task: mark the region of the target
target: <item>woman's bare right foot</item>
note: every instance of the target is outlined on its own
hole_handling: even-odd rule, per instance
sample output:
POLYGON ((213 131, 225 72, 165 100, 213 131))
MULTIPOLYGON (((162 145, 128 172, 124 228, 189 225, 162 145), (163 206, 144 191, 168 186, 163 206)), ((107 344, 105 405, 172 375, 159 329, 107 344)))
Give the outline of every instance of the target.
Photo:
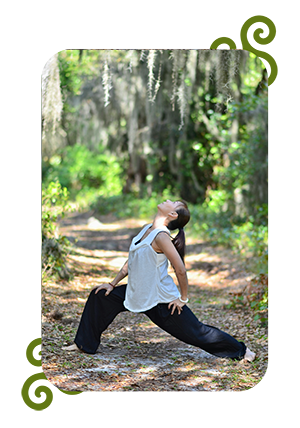
POLYGON ((246 352, 243 359, 246 361, 253 362, 256 356, 257 355, 253 352, 249 350, 251 349, 248 348, 246 348, 246 352))
POLYGON ((80 350, 75 343, 71 345, 66 347, 62 347, 62 350, 69 351, 80 351, 80 350))

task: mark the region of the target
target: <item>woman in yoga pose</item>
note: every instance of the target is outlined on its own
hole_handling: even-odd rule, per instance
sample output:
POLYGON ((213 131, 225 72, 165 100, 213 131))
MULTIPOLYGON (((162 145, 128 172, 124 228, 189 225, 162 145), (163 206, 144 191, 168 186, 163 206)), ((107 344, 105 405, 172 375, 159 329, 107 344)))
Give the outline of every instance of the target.
POLYGON ((255 354, 248 349, 243 342, 238 341, 230 335, 215 327, 201 323, 187 305, 188 301, 188 281, 184 263, 185 243, 184 227, 190 219, 190 214, 186 203, 178 200, 174 202, 167 200, 157 206, 157 211, 152 224, 145 225, 139 233, 132 241, 129 251, 129 258, 116 276, 111 282, 98 285, 91 292, 85 306, 73 345, 62 349, 69 350, 80 350, 86 353, 95 354, 99 345, 102 332, 107 328, 118 314, 123 311, 141 312, 145 314, 158 326, 173 336, 182 341, 200 348, 218 357, 254 361, 255 354), (173 266, 178 282, 178 289, 168 272, 168 261, 173 266), (173 240, 170 236, 170 231, 178 229, 178 233, 173 240), (128 275, 128 284, 119 284, 127 275, 128 275))

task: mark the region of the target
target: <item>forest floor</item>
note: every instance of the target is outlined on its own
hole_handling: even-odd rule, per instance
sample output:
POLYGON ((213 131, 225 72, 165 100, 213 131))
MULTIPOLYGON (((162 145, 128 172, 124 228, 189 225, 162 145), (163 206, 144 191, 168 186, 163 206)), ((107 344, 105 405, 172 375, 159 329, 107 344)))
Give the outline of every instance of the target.
MULTIPOLYGON (((130 241, 146 222, 129 219, 119 221, 111 216, 96 216, 91 212, 69 214, 60 224, 60 233, 68 237, 73 245, 67 262, 72 275, 68 280, 49 279, 42 284, 42 360, 43 370, 48 380, 58 388, 68 391, 241 391, 254 387, 266 373, 268 356, 267 345, 267 324, 255 319, 253 310, 248 306, 233 303, 248 290, 254 275, 245 266, 228 248, 218 247, 194 238, 187 238, 186 264, 189 281, 189 307, 202 322, 218 327, 242 341, 258 355, 254 362, 234 361, 215 357, 197 348, 179 341, 156 326, 143 314, 124 312, 118 315, 102 336, 100 348, 94 356, 74 351, 63 351, 62 347, 73 343, 83 308, 91 289, 98 284, 112 279, 127 259, 130 241)), ((170 274, 175 278, 171 269, 170 274)))

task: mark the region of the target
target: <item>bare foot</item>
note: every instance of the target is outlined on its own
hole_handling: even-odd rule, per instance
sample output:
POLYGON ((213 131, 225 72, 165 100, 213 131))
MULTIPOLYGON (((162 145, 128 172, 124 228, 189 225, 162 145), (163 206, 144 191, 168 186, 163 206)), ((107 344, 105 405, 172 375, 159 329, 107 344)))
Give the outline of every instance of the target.
POLYGON ((71 345, 66 347, 62 347, 62 350, 69 351, 80 351, 80 350, 75 343, 71 345))
POLYGON ((251 349, 247 348, 246 347, 246 352, 244 356, 244 360, 251 362, 254 361, 254 360, 256 356, 257 355, 253 352, 249 350, 251 349))

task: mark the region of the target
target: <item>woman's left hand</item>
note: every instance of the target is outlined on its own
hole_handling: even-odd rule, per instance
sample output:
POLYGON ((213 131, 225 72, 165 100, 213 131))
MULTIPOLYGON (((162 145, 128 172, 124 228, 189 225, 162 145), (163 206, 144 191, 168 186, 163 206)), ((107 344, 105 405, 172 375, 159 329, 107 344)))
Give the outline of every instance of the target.
POLYGON ((99 286, 94 287, 95 293, 96 295, 100 290, 105 289, 106 291, 105 296, 109 295, 109 294, 114 288, 111 284, 107 283, 102 283, 98 285, 99 286))
POLYGON ((173 315, 173 314, 177 307, 177 310, 179 315, 182 311, 182 309, 185 304, 180 301, 178 297, 177 299, 169 303, 168 308, 169 310, 172 307, 171 315, 173 315))

